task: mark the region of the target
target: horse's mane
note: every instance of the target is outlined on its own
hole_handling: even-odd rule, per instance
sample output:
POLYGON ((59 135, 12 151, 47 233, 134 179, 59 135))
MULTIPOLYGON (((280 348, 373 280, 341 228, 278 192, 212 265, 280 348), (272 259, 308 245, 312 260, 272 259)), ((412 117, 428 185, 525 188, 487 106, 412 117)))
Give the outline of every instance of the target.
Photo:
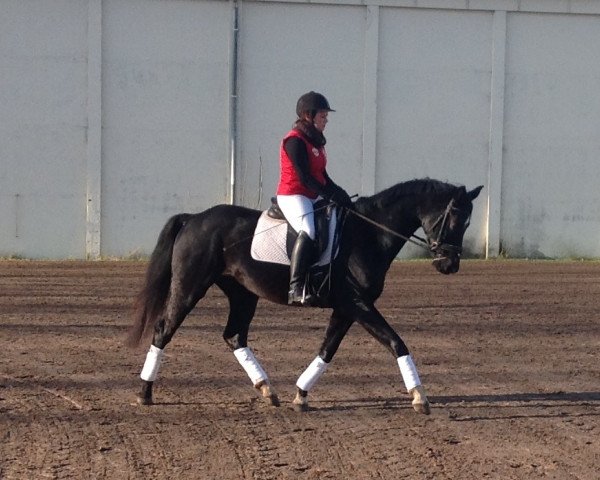
POLYGON ((376 208, 382 208, 396 202, 405 196, 422 195, 426 195, 443 196, 450 195, 456 191, 457 186, 437 180, 428 178, 416 179, 399 183, 388 188, 372 196, 360 198, 357 202, 363 203, 376 208))

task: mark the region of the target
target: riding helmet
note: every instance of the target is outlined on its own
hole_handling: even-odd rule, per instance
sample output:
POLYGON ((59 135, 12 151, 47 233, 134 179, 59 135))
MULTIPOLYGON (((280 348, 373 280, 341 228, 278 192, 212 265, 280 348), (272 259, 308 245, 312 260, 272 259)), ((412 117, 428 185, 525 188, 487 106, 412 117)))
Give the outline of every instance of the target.
POLYGON ((331 109, 329 103, 325 97, 321 94, 313 91, 310 91, 299 98, 297 103, 296 110, 297 115, 300 119, 305 112, 311 112, 314 116, 314 112, 321 110, 331 111, 334 112, 335 110, 331 109))

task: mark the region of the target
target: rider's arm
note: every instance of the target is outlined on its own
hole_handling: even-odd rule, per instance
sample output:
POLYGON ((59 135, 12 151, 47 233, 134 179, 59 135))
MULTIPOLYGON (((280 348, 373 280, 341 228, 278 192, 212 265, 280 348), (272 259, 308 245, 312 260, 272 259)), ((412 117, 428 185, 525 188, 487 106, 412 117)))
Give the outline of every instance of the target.
POLYGON ((323 171, 326 182, 324 186, 325 191, 328 192, 329 197, 328 200, 340 205, 348 207, 352 206, 352 201, 350 197, 346 191, 338 185, 331 179, 326 171, 323 171))
POLYGON ((302 184, 320 195, 324 198, 329 199, 331 193, 327 191, 324 185, 315 179, 311 174, 309 168, 309 162, 308 153, 306 149, 306 144, 300 139, 296 137, 289 137, 284 144, 284 148, 295 169, 302 184))

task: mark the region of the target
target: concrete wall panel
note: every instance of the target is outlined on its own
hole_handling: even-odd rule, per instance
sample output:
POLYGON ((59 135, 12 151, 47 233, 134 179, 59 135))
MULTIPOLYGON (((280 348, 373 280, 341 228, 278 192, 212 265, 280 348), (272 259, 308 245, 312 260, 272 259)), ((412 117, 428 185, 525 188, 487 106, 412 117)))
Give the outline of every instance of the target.
POLYGON ((560 257, 595 257, 600 255, 600 200, 597 184, 600 173, 600 97, 597 92, 600 78, 600 21, 594 16, 534 14, 510 14, 507 21, 508 40, 506 58, 505 150, 502 199, 502 248, 509 256, 560 257))
MULTIPOLYGON (((487 183, 490 116, 491 47, 492 14, 488 12, 450 11, 385 8, 381 15, 378 84, 378 97, 376 189, 380 190, 400 180, 427 177, 464 185, 470 188, 487 183)), ((481 195, 465 243, 471 253, 482 255, 484 250, 485 207, 481 195)), ((418 250, 407 248, 405 255, 415 254, 418 250)))
POLYGON ((85 257, 85 186, 83 174, 85 165, 87 78, 86 39, 87 3, 78 1, 1 1, 0 6, 0 256, 20 255, 30 257, 85 257))
POLYGON ((171 214, 187 211, 197 212, 228 200, 228 91, 229 77, 228 54, 230 15, 229 4, 225 2, 114 0, 104 2, 103 21, 103 80, 102 251, 104 255, 126 255, 136 252, 150 252, 161 228, 171 214))

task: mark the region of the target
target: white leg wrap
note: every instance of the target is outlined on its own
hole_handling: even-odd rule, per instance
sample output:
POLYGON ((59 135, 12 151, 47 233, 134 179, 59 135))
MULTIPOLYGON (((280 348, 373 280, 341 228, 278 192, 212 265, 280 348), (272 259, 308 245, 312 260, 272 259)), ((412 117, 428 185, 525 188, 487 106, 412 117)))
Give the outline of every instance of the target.
POLYGON ((309 391, 313 387, 320 377, 324 374, 328 367, 330 363, 327 363, 318 356, 317 356, 300 376, 296 384, 297 387, 305 391, 309 391))
POLYGON ((397 358, 397 360, 404 383, 408 392, 417 386, 421 385, 421 382, 415 366, 411 356, 410 355, 406 355, 397 358))
POLYGON ((246 347, 234 350, 234 355, 249 377, 255 386, 262 381, 267 381, 268 377, 266 373, 255 357, 251 349, 246 347))
POLYGON ((146 357, 146 359, 140 376, 142 380, 149 381, 155 381, 164 354, 164 350, 151 345, 146 357))

